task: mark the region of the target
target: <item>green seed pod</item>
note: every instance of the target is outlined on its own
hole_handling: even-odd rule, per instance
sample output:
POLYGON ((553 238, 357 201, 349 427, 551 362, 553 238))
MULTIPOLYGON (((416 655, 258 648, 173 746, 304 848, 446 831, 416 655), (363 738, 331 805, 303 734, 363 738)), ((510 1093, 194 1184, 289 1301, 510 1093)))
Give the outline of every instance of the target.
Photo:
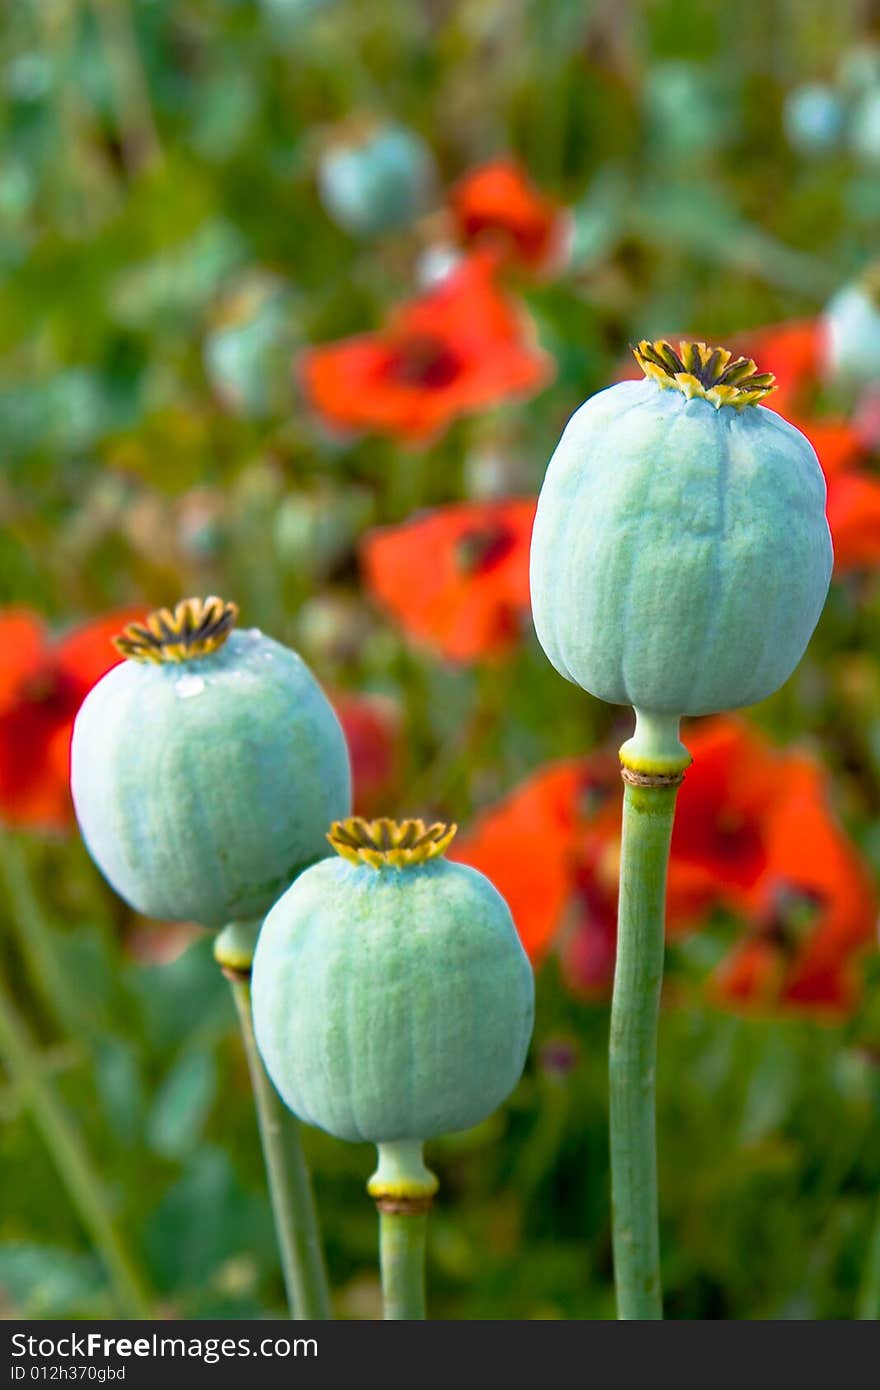
POLYGON ((228 287, 215 305, 203 349, 206 373, 217 395, 231 411, 247 417, 264 418, 274 413, 283 414, 289 408, 289 378, 291 357, 300 344, 299 307, 295 294, 282 278, 264 271, 252 270, 228 287))
POLYGON ((573 415, 550 462, 539 500, 531 548, 531 591, 535 629, 549 660, 565 677, 599 697, 675 723, 683 715, 725 710, 759 701, 778 689, 798 664, 821 611, 830 581, 832 548, 824 512, 825 482, 813 448, 797 429, 758 403, 773 387, 773 377, 756 373, 755 363, 701 343, 681 343, 679 353, 662 341, 641 343, 635 354, 648 379, 617 384, 591 398, 573 415))
POLYGON ((839 146, 845 123, 845 108, 834 88, 824 83, 810 83, 798 86, 787 97, 783 110, 783 123, 789 142, 795 150, 806 155, 823 155, 839 146))
POLYGON ((858 281, 846 286, 835 295, 825 310, 823 318, 827 342, 827 360, 830 373, 839 382, 857 388, 880 383, 880 265, 876 265, 858 281))
POLYGON ((303 1119, 349 1141, 368 1140, 381 1145, 426 1139, 472 1126, 492 1112, 512 1090, 521 1074, 532 1029, 534 1002, 533 976, 506 904, 489 880, 472 868, 440 858, 456 827, 353 819, 334 825, 329 837, 340 858, 324 860, 303 873, 268 914, 257 945, 252 980, 255 1032, 266 1069, 287 1105, 303 1119))
POLYGON ((362 129, 343 135, 322 154, 318 169, 318 187, 325 210, 336 224, 353 235, 372 236, 401 228, 426 211, 435 189, 436 173, 431 152, 420 136, 405 127, 365 125, 362 129))
POLYGON ((210 927, 263 915, 296 874, 327 852, 323 831, 329 819, 350 809, 350 768, 344 735, 334 712, 306 664, 295 653, 256 630, 233 632, 237 609, 214 597, 187 600, 128 627, 115 644, 126 658, 91 690, 76 717, 71 750, 71 787, 78 821, 88 850, 115 890, 141 913, 158 918, 194 920, 210 927))
POLYGON ((880 165, 880 85, 876 85, 864 92, 858 101, 852 115, 849 128, 849 144, 855 156, 870 166, 880 165))

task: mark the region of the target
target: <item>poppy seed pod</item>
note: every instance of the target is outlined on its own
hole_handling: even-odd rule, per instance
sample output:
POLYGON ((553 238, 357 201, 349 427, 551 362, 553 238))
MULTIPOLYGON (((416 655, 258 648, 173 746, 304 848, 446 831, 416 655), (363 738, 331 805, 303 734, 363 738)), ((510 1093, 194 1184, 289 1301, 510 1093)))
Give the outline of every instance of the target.
POLYGON ((756 373, 755 363, 701 343, 682 343, 678 352, 664 341, 640 344, 635 354, 647 379, 616 384, 589 399, 572 417, 550 462, 539 499, 531 547, 530 580, 534 622, 540 643, 558 672, 597 696, 670 721, 758 702, 780 687, 798 664, 821 611, 831 577, 832 547, 824 510, 826 485, 816 456, 804 434, 758 402, 773 388, 773 377, 756 373))
POLYGON ((839 96, 832 87, 821 83, 811 83, 799 86, 790 93, 783 107, 783 123, 789 142, 794 149, 805 155, 818 155, 827 153, 839 146, 845 123, 845 110, 839 96))
POLYGON ((352 235, 373 236, 405 225, 426 210, 435 186, 435 170, 430 150, 418 135, 404 127, 390 125, 367 128, 354 138, 333 143, 322 155, 318 170, 318 186, 324 208, 334 222, 352 235))
POLYGON ((299 655, 254 629, 235 632, 236 606, 214 598, 186 600, 125 629, 115 646, 127 659, 93 687, 76 717, 71 750, 71 786, 77 818, 89 853, 116 891, 137 910, 152 917, 195 920, 210 928, 262 915, 297 874, 327 851, 323 833, 328 819, 350 809, 350 765, 342 728, 315 678, 299 655))
POLYGON ((839 381, 857 388, 880 383, 880 266, 874 266, 861 280, 846 286, 833 297, 823 315, 827 344, 827 361, 830 374, 839 381))
POLYGON ((533 1024, 534 980, 506 903, 489 880, 476 870, 441 858, 455 827, 354 819, 334 825, 329 838, 340 857, 322 861, 303 873, 267 915, 255 953, 252 980, 255 1032, 265 1067, 287 1105, 301 1118, 349 1141, 419 1141, 472 1126, 492 1112, 512 1090, 521 1075, 533 1024))
POLYGON ((849 129, 849 143, 853 153, 867 164, 872 166, 880 164, 880 85, 875 85, 864 92, 857 104, 851 118, 849 129))

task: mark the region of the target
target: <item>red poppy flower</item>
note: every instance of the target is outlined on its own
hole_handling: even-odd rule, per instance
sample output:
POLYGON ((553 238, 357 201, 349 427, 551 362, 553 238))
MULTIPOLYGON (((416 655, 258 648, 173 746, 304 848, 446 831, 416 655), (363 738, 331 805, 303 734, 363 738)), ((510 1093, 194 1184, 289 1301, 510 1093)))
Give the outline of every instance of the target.
POLYGON ((825 353, 824 329, 820 319, 787 321, 753 330, 735 340, 735 350, 755 360, 762 372, 771 371, 776 379, 776 390, 766 403, 788 417, 788 408, 803 404, 804 398, 812 393, 820 380, 825 353))
POLYGON ((91 686, 121 659, 109 641, 127 623, 142 616, 142 611, 119 613, 90 622, 51 642, 39 617, 23 607, 0 610, 0 818, 10 825, 40 829, 62 829, 70 823, 73 814, 68 790, 70 737, 75 714, 91 686))
POLYGON ((745 1004, 779 1003, 839 1012, 852 1006, 858 994, 852 961, 875 937, 876 906, 870 879, 858 854, 837 823, 829 807, 826 776, 810 759, 792 752, 783 756, 777 795, 767 815, 764 830, 768 868, 752 895, 754 909, 750 933, 721 968, 716 982, 719 998, 745 1004))
POLYGON ((751 906, 753 892, 768 868, 765 822, 779 790, 780 756, 745 723, 735 718, 719 717, 688 728, 685 740, 693 758, 678 797, 669 867, 667 908, 670 930, 681 930, 721 901, 743 910, 751 906))
POLYGON ((537 189, 524 170, 511 160, 503 159, 486 164, 463 177, 452 190, 450 204, 459 237, 468 245, 487 246, 503 257, 534 273, 545 273, 561 268, 568 253, 570 219, 564 210, 537 189))
POLYGON ((361 546, 361 559, 367 588, 408 634, 450 661, 465 662, 505 653, 520 635, 529 607, 529 543, 537 503, 530 499, 451 504, 397 526, 369 532, 361 546))
POLYGON ((369 817, 382 813, 387 808, 387 800, 395 790, 401 771, 401 733, 402 717, 399 705, 387 696, 346 692, 332 695, 332 703, 346 736, 352 768, 354 812, 369 817))
MULTIPOLYGON (((826 1011, 849 1007, 857 996, 853 959, 874 937, 875 905, 865 867, 829 810, 824 774, 808 757, 775 749, 739 718, 718 717, 690 727, 686 741, 695 758, 680 792, 672 845, 667 901, 668 931, 692 930, 710 909, 723 906, 746 922, 746 933, 712 982, 713 996, 729 1005, 787 1006, 826 1011)), ((569 984, 581 995, 605 997, 613 979, 621 793, 602 756, 594 756, 539 772, 499 806, 484 814, 457 847, 458 857, 487 873, 509 901, 525 947, 536 964, 557 944, 569 984)))
POLYGON ((476 867, 494 882, 508 902, 524 946, 533 962, 542 959, 558 930, 571 895, 578 827, 578 800, 584 784, 584 763, 574 761, 560 764, 537 773, 502 802, 479 818, 470 832, 454 841, 448 856, 476 867))
POLYGON ((834 543, 835 567, 838 573, 874 567, 880 564, 880 478, 854 470, 828 481, 827 515, 834 543))
POLYGON ((551 375, 551 360, 537 348, 534 331, 523 310, 502 294, 495 281, 492 261, 483 255, 468 258, 435 288, 396 310, 383 330, 309 350, 300 361, 301 378, 308 399, 330 425, 345 429, 382 431, 412 442, 425 442, 438 434, 460 415, 490 406, 512 395, 531 394, 545 384, 551 375))

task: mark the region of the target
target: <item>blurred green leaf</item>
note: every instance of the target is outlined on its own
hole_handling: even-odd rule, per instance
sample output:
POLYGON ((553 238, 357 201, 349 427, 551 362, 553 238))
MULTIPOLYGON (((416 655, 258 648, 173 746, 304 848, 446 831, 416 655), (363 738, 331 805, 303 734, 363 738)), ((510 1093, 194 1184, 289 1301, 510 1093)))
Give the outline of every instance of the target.
POLYGON ((105 1280, 97 1257, 76 1255, 62 1248, 19 1243, 6 1243, 0 1249, 0 1295, 15 1317, 31 1319, 68 1318, 83 1314, 105 1280))
POLYGON ((200 1138, 217 1089, 217 1076, 213 1056, 204 1050, 189 1050, 182 1055, 163 1079, 152 1106, 147 1127, 148 1142, 155 1152, 166 1158, 182 1158, 193 1149, 200 1138))

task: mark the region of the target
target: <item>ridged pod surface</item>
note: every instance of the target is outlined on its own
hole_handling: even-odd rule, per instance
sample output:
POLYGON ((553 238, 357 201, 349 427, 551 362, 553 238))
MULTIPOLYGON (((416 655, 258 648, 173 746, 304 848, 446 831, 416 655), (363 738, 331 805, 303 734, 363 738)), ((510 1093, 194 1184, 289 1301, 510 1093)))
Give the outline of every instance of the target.
POLYGON ((71 750, 71 785, 77 817, 88 851, 116 891, 138 911, 156 918, 194 920, 211 927, 262 915, 302 868, 327 853, 325 827, 350 809, 350 766, 344 736, 336 715, 308 667, 296 653, 254 629, 231 633, 220 649, 176 663, 125 661, 110 671, 88 695, 76 719, 71 750))
POLYGON ((532 1029, 534 1002, 533 976, 506 904, 489 880, 471 867, 442 860, 383 869, 329 858, 304 872, 268 914, 258 941, 252 976, 254 1021, 258 1045, 269 1075, 289 1107, 304 1120, 348 1141, 422 1140, 474 1125, 493 1111, 513 1089, 521 1074, 532 1029))
POLYGON ((550 661, 562 675, 604 700, 659 714, 697 715, 759 702, 783 684, 799 661, 821 612, 830 580, 832 549, 825 513, 825 483, 816 455, 804 435, 774 412, 758 404, 717 404, 708 393, 690 395, 649 380, 616 384, 589 399, 570 420, 549 465, 539 499, 531 549, 531 599, 536 633, 550 661))

